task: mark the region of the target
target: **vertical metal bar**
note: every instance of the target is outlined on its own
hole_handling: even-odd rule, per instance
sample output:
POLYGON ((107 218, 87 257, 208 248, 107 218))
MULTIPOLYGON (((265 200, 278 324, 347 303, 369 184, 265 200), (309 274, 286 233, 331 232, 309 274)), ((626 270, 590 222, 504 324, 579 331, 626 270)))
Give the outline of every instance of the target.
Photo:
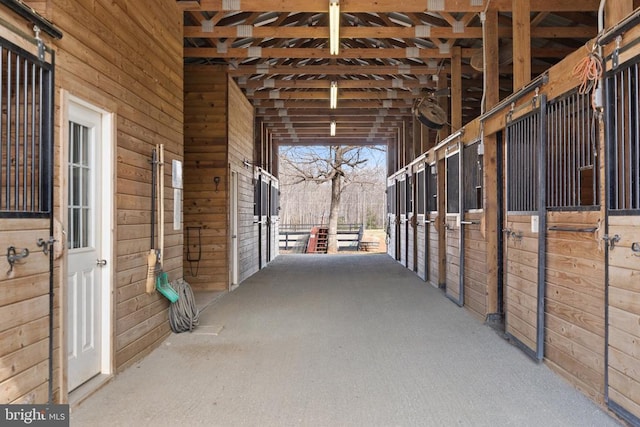
MULTIPOLYGON (((555 156, 555 147, 557 122, 554 118, 549 125, 548 138, 549 144, 547 162, 548 166, 547 173, 548 180, 547 181, 550 192, 548 202, 549 206, 556 206, 555 199, 558 187, 555 180, 556 178, 554 171, 556 161, 555 156)), ((557 102, 548 106, 548 116, 555 117, 557 109, 557 102)))
POLYGON ((561 113, 559 118, 560 122, 561 132, 561 159, 562 157, 561 166, 561 170, 560 175, 562 180, 562 184, 561 186, 562 190, 560 202, 560 206, 565 206, 567 197, 567 188, 568 184, 567 179, 568 152, 567 145, 567 127, 566 123, 567 117, 566 99, 561 99, 561 113))
POLYGON ((561 145, 562 139, 562 132, 561 119, 562 111, 560 101, 555 104, 554 116, 555 136, 555 164, 553 170, 555 177, 555 193, 554 206, 561 206, 561 201, 563 188, 562 183, 561 171, 562 159, 561 145))
POLYGON ((35 63, 33 63, 31 73, 31 168, 30 166, 31 174, 31 189, 32 187, 30 204, 33 211, 37 211, 35 201, 36 188, 35 170, 36 160, 35 156, 36 146, 36 75, 37 67, 35 63))
POLYGON ((632 208, 635 209, 640 209, 640 106, 637 98, 640 96, 639 68, 639 64, 635 64, 634 68, 635 78, 634 76, 635 85, 633 98, 635 101, 635 137, 631 140, 635 142, 634 148, 635 154, 635 159, 634 163, 635 167, 635 173, 632 179, 635 185, 635 199, 632 208))
POLYGON ((629 69, 627 73, 627 79, 626 83, 627 91, 627 111, 625 116, 628 120, 626 132, 626 138, 623 139, 622 152, 622 158, 624 162, 624 176, 623 180, 624 190, 623 194, 624 198, 625 209, 629 209, 631 207, 629 197, 631 193, 631 177, 630 173, 631 153, 628 152, 627 146, 631 146, 632 131, 633 131, 631 124, 632 105, 631 78, 631 69, 629 69))
POLYGON ((459 233, 459 296, 457 305, 464 306, 465 286, 465 226, 461 223, 464 219, 465 207, 465 200, 464 193, 465 189, 464 182, 464 144, 459 137, 458 179, 458 199, 460 220, 459 233))
POLYGON ((546 95, 542 95, 539 115, 538 167, 538 213, 539 217, 538 258, 537 327, 536 352, 536 356, 539 361, 544 358, 544 340, 545 296, 546 253, 546 194, 544 182, 546 164, 545 160, 546 154, 546 117, 545 113, 546 107, 546 95))
POLYGON ((14 185, 14 201, 16 210, 20 210, 20 198, 19 194, 20 186, 20 148, 19 144, 20 138, 20 64, 20 57, 17 53, 15 67, 16 71, 15 80, 15 112, 14 110, 15 118, 14 126, 15 130, 14 140, 15 148, 14 177, 15 180, 14 185))
MULTIPOLYGON (((9 207, 7 206, 3 209, 2 191, 3 177, 3 169, 2 158, 1 153, 2 155, 3 148, 1 144, 1 137, 3 130, 3 122, 2 116, 0 113, 0 210, 8 210, 9 207)), ((4 47, 0 45, 0 76, 4 76, 4 63, 5 51, 4 47)), ((3 89, 4 85, 4 79, 0 79, 0 111, 4 110, 4 93, 3 89)))
MULTIPOLYGON (((531 156, 532 145, 531 134, 531 127, 534 116, 533 114, 523 120, 523 143, 525 167, 527 168, 529 174, 529 178, 535 178, 536 174, 536 170, 532 170, 533 166, 533 160, 531 156)), ((527 197, 523 201, 521 208, 522 211, 527 211, 531 210, 532 199, 535 188, 535 184, 531 179, 527 179, 525 195, 526 193, 527 197)))
POLYGON ((12 55, 11 51, 8 51, 7 64, 7 115, 6 113, 7 121, 6 144, 7 148, 6 167, 6 206, 7 210, 12 210, 11 199, 11 128, 12 106, 11 102, 12 90, 12 55))
POLYGON ((568 176, 568 189, 567 206, 574 206, 575 190, 575 172, 576 152, 575 147, 576 141, 575 136, 575 123, 576 117, 574 117, 574 106, 572 101, 569 97, 567 100, 567 115, 569 119, 567 124, 568 130, 568 155, 569 159, 568 176))
MULTIPOLYGON (((48 145, 47 138, 48 135, 45 135, 45 121, 50 120, 44 116, 45 112, 44 111, 45 106, 44 102, 45 92, 51 90, 49 87, 45 88, 45 70, 40 67, 39 78, 39 111, 40 111, 38 123, 39 131, 39 159, 38 166, 39 198, 39 204, 38 211, 45 211, 45 194, 47 186, 52 184, 45 182, 45 163, 49 161, 45 158, 45 144, 48 145)), ((53 73, 53 71, 51 71, 46 74, 53 73)))
POLYGON ((619 189, 617 179, 617 173, 618 145, 620 124, 619 121, 619 92, 618 81, 619 75, 617 72, 612 78, 612 83, 611 83, 613 95, 609 103, 613 105, 612 111, 613 117, 611 121, 612 125, 610 134, 609 147, 611 154, 609 158, 610 166, 610 181, 609 185, 612 191, 611 200, 608 201, 611 209, 618 209, 619 205, 618 200, 618 193, 619 189))
MULTIPOLYGON (((549 146, 548 155, 546 160, 548 165, 553 166, 555 162, 554 155, 554 146, 555 136, 554 134, 557 124, 555 120, 552 120, 549 126, 548 131, 548 136, 549 146)), ((551 192, 552 197, 555 197, 555 177, 553 174, 553 167, 547 167, 547 184, 551 192)), ((556 104, 551 104, 548 108, 547 114, 554 117, 556 110, 556 104)), ((550 205, 554 205, 552 200, 550 205)))
POLYGON ((53 111, 54 87, 53 68, 47 71, 46 76, 42 75, 41 90, 42 101, 41 108, 41 132, 40 145, 43 153, 40 159, 40 166, 42 173, 40 177, 41 189, 40 193, 43 194, 43 201, 39 211, 52 213, 53 205, 53 111))
POLYGON ((23 107, 23 144, 23 163, 22 167, 23 191, 22 197, 23 201, 23 210, 31 210, 28 206, 27 200, 29 195, 28 192, 28 140, 29 137, 28 132, 29 105, 28 100, 28 62, 25 58, 23 66, 23 71, 24 75, 23 80, 23 101, 22 99, 23 107))

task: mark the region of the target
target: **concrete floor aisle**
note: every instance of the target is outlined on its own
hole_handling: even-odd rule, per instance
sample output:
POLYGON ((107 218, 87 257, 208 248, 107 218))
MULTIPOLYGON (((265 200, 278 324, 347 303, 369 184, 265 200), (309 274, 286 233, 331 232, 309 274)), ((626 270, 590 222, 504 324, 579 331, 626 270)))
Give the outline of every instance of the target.
POLYGON ((495 333, 386 255, 282 255, 231 293, 221 296, 201 314, 201 326, 196 332, 171 335, 161 346, 72 411, 71 426, 487 426, 612 426, 620 424, 542 364, 537 365, 495 333))

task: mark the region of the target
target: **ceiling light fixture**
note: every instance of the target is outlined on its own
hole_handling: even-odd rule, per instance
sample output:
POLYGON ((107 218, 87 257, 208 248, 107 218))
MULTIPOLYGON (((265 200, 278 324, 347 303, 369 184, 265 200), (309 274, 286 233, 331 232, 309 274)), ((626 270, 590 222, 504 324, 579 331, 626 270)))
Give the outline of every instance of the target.
POLYGON ((337 81, 333 81, 331 82, 330 91, 330 107, 331 109, 335 109, 337 108, 337 104, 338 86, 337 81))
POLYGON ((336 134, 336 121, 334 120, 333 119, 330 123, 330 136, 335 136, 336 134))
POLYGON ((329 5, 329 12, 330 34, 330 55, 338 55, 339 51, 339 46, 340 40, 339 36, 340 20, 340 6, 339 1, 334 0, 330 0, 329 5))

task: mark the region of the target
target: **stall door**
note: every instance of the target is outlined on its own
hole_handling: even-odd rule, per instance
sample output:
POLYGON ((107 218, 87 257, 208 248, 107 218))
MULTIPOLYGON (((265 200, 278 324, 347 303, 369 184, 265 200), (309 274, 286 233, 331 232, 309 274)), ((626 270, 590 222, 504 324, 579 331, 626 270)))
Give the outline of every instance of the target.
POLYGON ((406 252, 405 257, 406 261, 405 265, 409 270, 414 270, 415 265, 415 222, 416 218, 413 216, 415 215, 413 203, 414 199, 413 187, 414 182, 413 175, 409 171, 406 178, 406 202, 407 206, 406 211, 406 226, 405 230, 406 236, 406 252))
POLYGON ((438 209, 438 191, 437 164, 433 163, 426 168, 426 189, 427 193, 425 223, 425 243, 427 246, 425 250, 426 255, 425 258, 425 280, 435 287, 439 287, 441 281, 439 264, 440 266, 439 247, 440 237, 439 235, 441 228, 437 226, 439 214, 438 209))
POLYGON ((407 266, 407 229, 408 225, 407 214, 407 187, 406 174, 403 174, 398 177, 397 186, 397 191, 399 202, 399 212, 398 239, 399 244, 397 257, 396 259, 400 261, 402 265, 407 266))
POLYGON ((279 255, 279 212, 280 208, 279 201, 279 181, 273 177, 271 181, 270 196, 270 255, 269 262, 279 255))
POLYGON ((508 337, 528 355, 535 360, 542 360, 544 339, 544 293, 546 209, 545 160, 545 117, 540 112, 546 109, 546 100, 542 97, 541 108, 521 118, 508 122, 506 130, 505 168, 506 174, 506 205, 504 237, 506 311, 505 316, 505 331, 508 337))
POLYGON ((54 337, 47 331, 54 320, 53 301, 52 213, 53 157, 53 66, 0 37, 0 112, 0 252, 0 369, 2 373, 2 403, 25 403, 25 394, 31 403, 42 404, 52 401, 52 381, 53 366, 49 357, 54 337))
POLYGON ((415 211, 416 219, 414 223, 415 243, 415 265, 414 269, 420 278, 426 281, 428 258, 428 245, 427 241, 428 233, 428 226, 425 221, 425 202, 426 196, 425 165, 421 164, 418 168, 415 174, 415 211))
POLYGON ((640 113, 638 103, 640 92, 640 66, 636 63, 619 70, 608 78, 608 119, 609 127, 607 132, 608 164, 608 230, 605 239, 608 246, 608 295, 607 394, 609 407, 632 425, 640 426, 640 113))
POLYGON ((464 290, 460 265, 461 257, 460 258, 461 243, 463 240, 463 229, 460 223, 460 216, 463 192, 461 188, 463 182, 461 178, 462 169, 461 164, 461 150, 459 149, 447 155, 446 160, 446 222, 445 226, 446 232, 446 293, 447 297, 460 306, 464 305, 464 290))
POLYGON ((386 236, 387 251, 388 255, 395 259, 396 257, 396 243, 397 238, 396 227, 397 199, 396 201, 396 180, 390 177, 387 181, 387 227, 386 231, 387 237, 386 236))

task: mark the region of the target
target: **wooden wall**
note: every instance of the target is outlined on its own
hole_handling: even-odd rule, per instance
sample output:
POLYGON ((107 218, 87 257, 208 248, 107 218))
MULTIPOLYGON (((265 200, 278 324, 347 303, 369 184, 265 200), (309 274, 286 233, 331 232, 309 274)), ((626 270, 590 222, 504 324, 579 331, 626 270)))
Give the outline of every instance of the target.
MULTIPOLYGON (((229 98, 227 74, 222 66, 187 65, 184 70, 185 80, 184 150, 185 154, 184 177, 184 218, 185 234, 188 227, 201 227, 201 261, 192 265, 187 259, 187 247, 184 251, 184 278, 195 290, 225 290, 228 286, 228 256, 227 245, 229 236, 228 231, 228 157, 227 150, 228 138, 227 121, 228 117, 227 102, 229 98), (214 181, 214 177, 219 177, 220 181, 217 192, 214 181)), ((197 254, 199 250, 197 241, 190 243, 189 251, 193 254, 197 254)))
MULTIPOLYGON (((161 143, 165 145, 165 186, 171 188, 171 161, 183 159, 183 118, 182 13, 172 0, 145 0, 134 2, 122 0, 50 0, 47 9, 50 19, 65 35, 56 45, 56 86, 111 113, 116 117, 115 214, 115 321, 114 330, 115 368, 119 371, 130 365, 154 348, 169 332, 167 320, 167 302, 159 293, 145 294, 145 283, 150 234, 150 212, 151 174, 149 161, 153 145, 161 143)), ((166 189, 165 240, 164 269, 172 280, 182 277, 182 231, 173 231, 173 192, 166 189)), ((66 200, 65 186, 56 181, 59 202, 66 200)))
MULTIPOLYGON (((230 259, 229 255, 230 241, 229 226, 231 213, 229 209, 231 168, 238 174, 238 204, 239 282, 254 274, 258 269, 257 230, 253 222, 254 174, 254 114, 252 106, 234 81, 228 77, 225 68, 217 66, 201 65, 187 65, 185 69, 185 214, 184 219, 186 232, 187 227, 201 227, 202 258, 197 268, 197 275, 192 274, 185 247, 184 262, 185 279, 197 290, 227 290, 229 285, 230 259), (214 181, 215 177, 221 178, 216 192, 214 181)), ((197 242, 191 243, 190 253, 198 253, 197 242)))
MULTIPOLYGON (((56 50, 55 113, 54 217, 58 242, 55 247, 54 278, 54 400, 67 401, 66 376, 66 336, 62 321, 66 308, 66 257, 61 230, 66 227, 67 186, 65 169, 66 103, 71 95, 112 115, 115 142, 113 211, 107 213, 113 216, 112 253, 106 256, 113 279, 112 324, 112 366, 118 372, 138 360, 156 346, 169 332, 167 317, 168 302, 157 293, 149 295, 144 292, 150 236, 150 195, 151 191, 150 154, 154 144, 163 143, 166 149, 165 161, 170 164, 173 159, 183 160, 182 13, 173 0, 127 2, 123 0, 37 0, 31 4, 63 32, 64 38, 56 42, 43 34, 46 44, 56 50)), ((0 384, 2 402, 44 403, 47 399, 47 356, 43 339, 48 336, 48 324, 39 313, 48 298, 48 279, 45 288, 34 277, 18 279, 33 283, 23 291, 5 294, 0 302, 0 319, 10 313, 15 322, 4 322, 0 336, 0 357, 4 360, 15 360, 10 370, 3 369, 0 384), (32 292, 39 288, 45 293, 37 296, 32 292), (18 306, 7 299, 13 296, 18 306)), ((164 267, 172 280, 182 276, 182 232, 173 230, 173 193, 167 190, 164 267)), ((0 220, 0 235, 10 228, 15 232, 36 228, 0 220)), ((25 235, 15 246, 27 246, 32 238, 25 235)), ((171 185, 170 167, 165 170, 167 188, 171 185)), ((2 8, 2 19, 14 19, 2 8)), ((37 237, 46 237, 48 230, 43 230, 37 237)), ((31 28, 18 21, 18 28, 31 28)))
MULTIPOLYGON (((229 123, 228 127, 229 165, 238 172, 238 219, 239 283, 258 271, 258 250, 257 246, 258 232, 257 225, 254 224, 254 168, 245 166, 244 161, 254 164, 254 112, 253 107, 233 80, 229 77, 228 82, 229 91, 228 104, 229 123)), ((263 251, 266 255, 266 241, 262 245, 263 251)))

